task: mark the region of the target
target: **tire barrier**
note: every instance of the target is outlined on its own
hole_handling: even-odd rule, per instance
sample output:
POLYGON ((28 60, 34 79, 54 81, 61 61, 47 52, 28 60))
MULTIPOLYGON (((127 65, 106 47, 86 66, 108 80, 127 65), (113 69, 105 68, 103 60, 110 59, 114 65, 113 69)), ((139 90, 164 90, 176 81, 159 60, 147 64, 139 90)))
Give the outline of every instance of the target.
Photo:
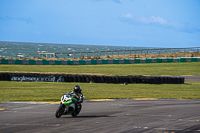
POLYGON ((122 84, 126 83, 127 84, 135 83, 154 84, 184 84, 184 77, 178 76, 177 77, 171 76, 143 76, 137 75, 117 76, 108 76, 102 75, 104 76, 94 75, 81 75, 75 74, 77 75, 69 74, 50 74, 30 73, 0 73, 0 81, 26 81, 30 82, 32 81, 55 82, 71 82, 90 83, 107 83, 122 84))
POLYGON ((126 64, 143 63, 167 63, 174 62, 200 62, 200 57, 182 57, 178 58, 155 58, 137 59, 107 59, 89 60, 40 60, 42 59, 36 60, 29 60, 11 59, 0 59, 0 64, 10 64, 27 65, 88 65, 105 64, 126 64))
POLYGON ((10 73, 0 73, 0 81, 10 81, 11 80, 11 76, 10 73))

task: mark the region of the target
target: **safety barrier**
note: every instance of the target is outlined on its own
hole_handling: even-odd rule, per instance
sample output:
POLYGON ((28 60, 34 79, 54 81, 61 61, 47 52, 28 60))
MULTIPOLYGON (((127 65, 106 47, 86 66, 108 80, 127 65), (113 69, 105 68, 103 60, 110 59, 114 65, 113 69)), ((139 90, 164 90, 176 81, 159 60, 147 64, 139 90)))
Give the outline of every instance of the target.
POLYGON ((80 57, 80 58, 85 57, 96 57, 105 56, 109 56, 113 57, 114 56, 118 56, 133 55, 137 57, 137 55, 150 54, 158 54, 175 53, 183 53, 198 52, 200 51, 200 47, 192 47, 188 48, 168 48, 150 49, 134 49, 124 50, 100 51, 95 51, 79 52, 75 52, 57 53, 39 53, 39 57, 46 58, 75 58, 73 59, 80 57))
POLYGON ((142 76, 138 75, 118 76, 110 76, 102 75, 104 76, 96 75, 84 75, 60 74, 50 74, 30 73, 0 73, 0 80, 7 81, 31 81, 54 82, 71 82, 90 83, 108 83, 123 84, 136 83, 155 84, 183 84, 184 82, 184 77, 178 76, 177 77, 171 76, 142 76))
POLYGON ((192 62, 197 61, 195 62, 200 62, 200 57, 182 57, 178 58, 155 58, 137 59, 107 59, 89 60, 28 60, 10 59, 0 59, 0 64, 12 64, 29 65, 82 65, 99 64, 125 64, 142 63, 157 63, 174 62, 192 62))

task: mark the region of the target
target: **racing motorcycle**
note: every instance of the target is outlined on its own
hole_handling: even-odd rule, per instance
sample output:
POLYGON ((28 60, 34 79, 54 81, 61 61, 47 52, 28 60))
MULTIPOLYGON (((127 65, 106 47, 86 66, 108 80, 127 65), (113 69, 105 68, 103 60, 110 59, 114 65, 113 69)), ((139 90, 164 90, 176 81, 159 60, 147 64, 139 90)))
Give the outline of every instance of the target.
MULTIPOLYGON (((57 109, 55 114, 56 118, 60 118, 63 115, 72 115, 70 116, 75 117, 80 113, 82 106, 80 103, 76 104, 72 101, 74 100, 75 101, 77 100, 76 96, 69 93, 65 94, 61 97, 61 102, 58 108, 57 109)), ((83 100, 85 97, 86 96, 83 96, 83 100)))

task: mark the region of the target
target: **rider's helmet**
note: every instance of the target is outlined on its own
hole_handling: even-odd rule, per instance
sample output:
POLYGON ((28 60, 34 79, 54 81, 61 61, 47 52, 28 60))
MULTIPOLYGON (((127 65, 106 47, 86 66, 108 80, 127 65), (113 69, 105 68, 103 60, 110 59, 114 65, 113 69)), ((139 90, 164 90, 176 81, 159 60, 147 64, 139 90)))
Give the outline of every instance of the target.
POLYGON ((80 86, 78 85, 77 84, 74 88, 74 92, 79 92, 80 90, 80 86))

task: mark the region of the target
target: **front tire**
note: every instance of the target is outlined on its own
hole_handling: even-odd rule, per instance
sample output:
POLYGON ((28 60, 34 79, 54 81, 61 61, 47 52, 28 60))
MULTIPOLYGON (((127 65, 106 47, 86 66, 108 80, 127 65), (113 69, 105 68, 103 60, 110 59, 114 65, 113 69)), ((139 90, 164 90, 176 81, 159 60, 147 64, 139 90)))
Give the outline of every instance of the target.
POLYGON ((59 118, 63 115, 64 111, 64 107, 61 103, 60 105, 57 109, 55 114, 56 118, 59 118))
POLYGON ((79 104, 77 106, 76 104, 76 109, 75 110, 71 115, 72 117, 76 117, 80 112, 82 108, 82 106, 83 105, 79 104))

